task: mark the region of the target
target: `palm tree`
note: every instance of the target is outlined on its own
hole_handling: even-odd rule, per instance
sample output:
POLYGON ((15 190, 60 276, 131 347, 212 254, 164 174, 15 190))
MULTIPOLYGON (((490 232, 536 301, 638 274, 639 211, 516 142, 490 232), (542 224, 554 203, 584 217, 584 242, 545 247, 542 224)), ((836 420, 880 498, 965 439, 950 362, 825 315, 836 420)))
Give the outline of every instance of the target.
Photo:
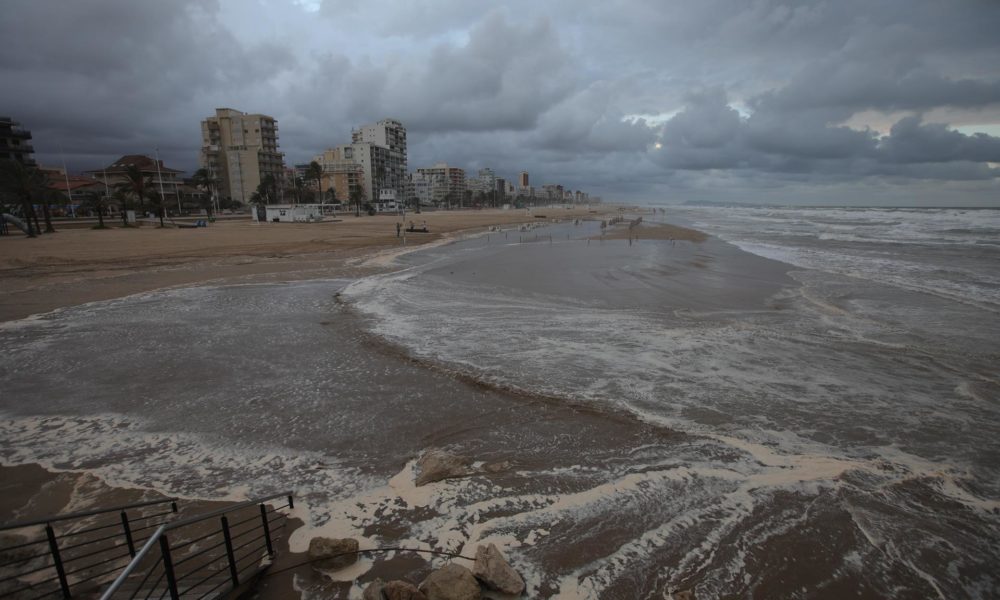
POLYGON ((356 217, 360 216, 361 205, 365 200, 366 195, 363 187, 356 185, 350 191, 350 202, 354 204, 356 208, 356 217))
MULTIPOLYGON (((208 169, 204 168, 199 168, 193 175, 192 179, 195 186, 206 191, 209 195, 210 200, 214 200, 218 183, 218 179, 214 177, 208 169)), ((210 202, 208 210, 211 215, 211 207, 212 203, 210 202)))
POLYGON ((315 180, 317 183, 317 188, 319 191, 321 203, 323 198, 322 184, 323 168, 317 161, 311 161, 306 171, 306 178, 315 180))
POLYGON ((132 196, 138 204, 141 211, 144 207, 144 201, 150 197, 151 187, 151 178, 146 177, 138 167, 134 165, 128 165, 125 172, 125 181, 118 183, 115 187, 123 192, 132 196))
POLYGON ((292 181, 293 187, 295 194, 297 202, 300 203, 302 202, 302 194, 304 187, 304 179, 298 176, 294 176, 292 181))
POLYGON ((24 219, 27 224, 27 235, 32 238, 36 237, 37 223, 37 216, 34 210, 32 199, 41 193, 45 186, 46 180, 44 176, 37 168, 26 166, 19 162, 11 160, 0 161, 0 190, 4 191, 20 200, 24 219), (35 227, 32 226, 32 216, 35 220, 35 227))
POLYGON ((250 198, 252 203, 256 203, 269 204, 272 197, 275 196, 275 186, 276 182, 273 175, 268 174, 262 178, 255 192, 257 199, 250 198))
POLYGON ((127 212, 129 204, 129 193, 120 188, 116 188, 111 197, 117 202, 120 209, 123 227, 129 227, 127 216, 127 212))
POLYGON ((106 206, 106 200, 104 195, 98 192, 87 192, 85 200, 86 204, 96 210, 99 220, 99 224, 97 228, 102 229, 106 228, 104 222, 103 217, 106 206))

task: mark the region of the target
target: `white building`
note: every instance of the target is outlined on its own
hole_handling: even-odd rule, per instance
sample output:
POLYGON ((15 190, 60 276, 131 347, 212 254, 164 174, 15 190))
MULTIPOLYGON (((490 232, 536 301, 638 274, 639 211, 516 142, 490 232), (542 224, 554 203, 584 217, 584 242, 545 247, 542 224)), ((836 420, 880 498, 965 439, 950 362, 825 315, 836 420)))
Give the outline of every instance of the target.
MULTIPOLYGON (((315 204, 286 204, 282 205, 268 205, 265 207, 266 222, 317 222, 322 220, 324 215, 324 209, 323 205, 315 204)), ((258 212, 254 211, 254 220, 259 219, 258 212)))
POLYGON ((369 144, 385 151, 369 150, 370 164, 367 170, 366 187, 367 197, 373 201, 379 198, 382 189, 394 190, 397 198, 403 198, 406 192, 407 158, 407 137, 405 128, 398 120, 386 118, 372 124, 366 124, 352 131, 352 145, 369 144))

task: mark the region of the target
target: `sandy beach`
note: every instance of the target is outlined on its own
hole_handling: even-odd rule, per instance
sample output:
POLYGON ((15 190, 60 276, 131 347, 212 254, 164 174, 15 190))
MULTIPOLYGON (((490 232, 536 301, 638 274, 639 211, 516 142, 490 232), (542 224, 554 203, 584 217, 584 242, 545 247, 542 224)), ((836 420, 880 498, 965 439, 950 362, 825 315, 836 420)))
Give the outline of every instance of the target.
MULTIPOLYGON (((66 229, 32 240, 18 234, 0 237, 0 323, 87 302, 110 299, 166 287, 225 280, 281 280, 314 278, 361 273, 347 261, 404 244, 394 228, 400 217, 343 214, 337 222, 262 224, 246 220, 217 222, 208 228, 190 229, 144 227, 103 230, 66 229)), ((406 236, 407 246, 428 244, 462 232, 476 232, 491 226, 556 219, 594 218, 619 211, 617 206, 603 206, 595 208, 516 210, 441 211, 406 215, 405 224, 413 222, 419 227, 425 222, 430 233, 411 233, 406 236), (546 220, 534 217, 545 214, 546 220)))

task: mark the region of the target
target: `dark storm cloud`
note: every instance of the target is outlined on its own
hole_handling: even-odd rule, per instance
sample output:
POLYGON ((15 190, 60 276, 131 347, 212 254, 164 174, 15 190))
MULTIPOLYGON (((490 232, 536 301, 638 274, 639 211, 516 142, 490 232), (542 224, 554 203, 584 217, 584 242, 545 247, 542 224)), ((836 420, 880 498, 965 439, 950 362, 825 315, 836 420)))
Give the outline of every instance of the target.
POLYGON ((74 169, 94 168, 118 154, 159 150, 171 165, 190 170, 197 166, 200 121, 222 105, 276 116, 288 163, 303 162, 326 147, 347 142, 351 127, 386 116, 401 118, 410 131, 411 168, 444 159, 473 170, 487 165, 508 176, 527 168, 535 179, 637 198, 718 190, 720 194, 742 189, 807 198, 809 184, 829 198, 837 187, 860 185, 889 199, 909 197, 896 188, 929 189, 939 184, 984 200, 997 197, 997 136, 961 134, 954 125, 1000 125, 1000 2, 914 0, 862 1, 707 0, 703 2, 615 0, 600 3, 511 1, 500 5, 453 0, 318 2, 315 14, 284 0, 138 2, 122 0, 13 0, 5 5, 0 31, 6 50, 0 54, 0 114, 10 114, 32 129, 41 160, 57 163, 60 146, 74 169))

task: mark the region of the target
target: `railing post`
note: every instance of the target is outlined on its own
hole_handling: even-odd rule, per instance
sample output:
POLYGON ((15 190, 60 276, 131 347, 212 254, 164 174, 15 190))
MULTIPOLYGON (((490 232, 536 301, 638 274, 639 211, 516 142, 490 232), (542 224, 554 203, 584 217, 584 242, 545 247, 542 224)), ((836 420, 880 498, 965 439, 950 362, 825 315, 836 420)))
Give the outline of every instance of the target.
POLYGON ((134 558, 136 553, 133 539, 128 518, 126 512, 123 510, 120 515, 123 529, 128 549, 130 556, 134 558))
POLYGON ((274 553, 269 527, 269 523, 267 515, 266 504, 260 504, 260 510, 266 545, 268 556, 273 557, 274 553))
POLYGON ((170 596, 172 600, 179 600, 179 594, 172 561, 170 548, 166 534, 163 534, 159 539, 163 561, 163 565, 166 576, 170 596))
POLYGON ((288 497, 288 506, 290 509, 294 509, 294 506, 293 495, 290 494, 288 497))
POLYGON ((223 516, 221 519, 222 528, 228 561, 230 573, 234 588, 239 587, 239 581, 237 568, 227 516, 223 516))
POLYGON ((48 540, 50 550, 57 573, 62 593, 64 598, 71 598, 71 595, 63 564, 61 559, 57 541, 54 531, 51 525, 47 523, 46 528, 46 533, 48 540))

